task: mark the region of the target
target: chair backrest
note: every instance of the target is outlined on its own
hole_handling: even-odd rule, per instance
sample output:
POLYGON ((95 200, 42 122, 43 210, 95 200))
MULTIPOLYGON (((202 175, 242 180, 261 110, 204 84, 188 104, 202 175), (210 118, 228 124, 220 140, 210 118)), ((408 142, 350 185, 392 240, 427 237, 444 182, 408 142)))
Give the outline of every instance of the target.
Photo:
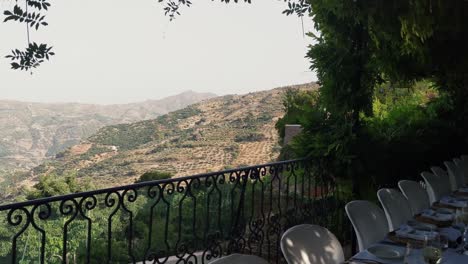
POLYGON ((269 263, 265 260, 257 256, 253 255, 235 254, 230 254, 232 255, 224 256, 209 263, 212 264, 267 264, 269 263))
POLYGON ((451 185, 450 178, 447 172, 442 168, 437 166, 433 166, 430 168, 434 175, 435 174, 438 178, 439 176, 440 184, 440 188, 442 188, 442 192, 446 194, 448 194, 452 192, 451 185))
POLYGON ((454 191, 464 186, 464 178, 463 171, 461 166, 457 166, 454 162, 450 161, 445 161, 444 164, 446 166, 447 170, 450 180, 452 190, 454 191))
POLYGON ((454 158, 453 161, 454 161, 455 165, 459 167, 463 175, 464 182, 463 180, 463 186, 465 186, 468 181, 468 160, 465 155, 461 156, 465 158, 461 159, 463 158, 454 158))
POLYGON ((420 213, 424 210, 430 207, 430 203, 428 195, 425 189, 421 185, 421 183, 414 181, 406 180, 402 180, 397 183, 402 193, 406 198, 410 206, 413 215, 420 213))
POLYGON ((363 251, 371 245, 383 239, 387 234, 389 232, 388 225, 384 212, 375 204, 368 201, 358 200, 349 202, 345 207, 345 210, 352 224, 356 234, 359 248, 360 251, 363 251))
POLYGON ((342 247, 340 243, 334 235, 327 229, 323 227, 315 225, 301 224, 303 225, 297 225, 287 230, 283 235, 281 239, 281 249, 288 264, 339 264, 344 262, 344 255, 342 247))
POLYGON ((426 184, 426 190, 428 194, 429 198, 431 204, 439 200, 444 196, 450 193, 450 190, 447 191, 443 182, 440 178, 432 173, 428 172, 422 172, 421 175, 424 180, 426 184))
POLYGON ((388 224, 389 230, 392 231, 399 228, 403 224, 407 223, 407 221, 411 219, 413 215, 409 205, 408 201, 401 192, 396 189, 384 188, 377 191, 377 196, 384 210, 388 224))

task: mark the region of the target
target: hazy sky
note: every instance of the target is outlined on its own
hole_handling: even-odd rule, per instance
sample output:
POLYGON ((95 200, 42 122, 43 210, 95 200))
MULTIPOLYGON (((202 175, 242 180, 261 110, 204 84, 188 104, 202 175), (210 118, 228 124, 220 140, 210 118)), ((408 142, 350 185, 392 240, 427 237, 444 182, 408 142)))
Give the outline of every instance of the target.
MULTIPOLYGON (((0 23, 0 99, 49 102, 124 103, 160 98, 188 90, 220 94, 244 93, 315 80, 315 75, 309 71, 309 62, 304 57, 311 39, 302 35, 301 20, 295 16, 286 16, 281 13, 285 6, 283 0, 253 0, 253 4, 224 4, 217 0, 193 0, 193 7, 182 10, 182 16, 171 22, 163 14, 163 5, 154 0, 125 1, 121 0, 51 0, 52 6, 46 17, 50 25, 38 31, 32 31, 32 40, 53 44, 56 54, 50 62, 44 64, 31 75, 25 72, 10 70, 9 61, 3 58, 13 48, 23 48, 26 44, 25 25, 13 22, 0 23)), ((0 0, 0 10, 13 5, 14 0, 0 0)), ((309 19, 304 19, 306 32, 312 29, 309 19)))

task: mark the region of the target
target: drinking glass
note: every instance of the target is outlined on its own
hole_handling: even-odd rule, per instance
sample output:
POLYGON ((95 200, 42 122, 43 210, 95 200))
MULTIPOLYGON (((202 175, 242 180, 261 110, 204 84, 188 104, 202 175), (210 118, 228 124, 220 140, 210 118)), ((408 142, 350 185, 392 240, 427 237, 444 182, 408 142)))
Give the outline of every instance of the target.
POLYGON ((461 207, 460 218, 461 222, 464 224, 465 228, 468 226, 468 207, 463 207, 462 209, 461 207))
POLYGON ((425 262, 425 263, 430 264, 437 264, 441 263, 442 255, 442 251, 440 239, 440 236, 437 236, 437 237, 433 239, 428 239, 426 236, 425 239, 424 247, 422 250, 422 255, 425 262))
POLYGON ((462 223, 464 227, 464 231, 462 236, 463 240, 463 248, 465 252, 465 254, 468 250, 468 208, 466 207, 465 207, 461 209, 459 213, 459 222, 461 222, 462 223))
POLYGON ((438 243, 440 244, 440 248, 443 250, 448 249, 449 247, 449 241, 448 237, 447 237, 443 235, 438 235, 438 243))
POLYGON ((454 223, 454 224, 456 227, 460 227, 461 228, 463 224, 462 219, 462 212, 463 214, 462 208, 457 208, 455 212, 454 223))
POLYGON ((410 264, 414 263, 414 258, 413 253, 414 253, 413 249, 415 248, 412 242, 409 241, 407 242, 406 243, 405 258, 403 260, 403 264, 410 264))

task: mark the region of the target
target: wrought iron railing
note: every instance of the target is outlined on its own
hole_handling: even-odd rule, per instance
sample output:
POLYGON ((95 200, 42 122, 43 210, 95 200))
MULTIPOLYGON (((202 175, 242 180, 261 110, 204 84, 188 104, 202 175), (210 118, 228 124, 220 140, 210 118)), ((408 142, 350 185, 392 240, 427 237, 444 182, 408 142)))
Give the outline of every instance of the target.
POLYGON ((207 263, 217 257, 235 252, 259 255, 273 263, 282 262, 279 242, 282 234, 288 227, 302 223, 314 223, 328 227, 344 242, 349 240, 351 230, 344 216, 344 201, 340 196, 341 190, 334 180, 325 176, 310 166, 310 161, 302 159, 267 164, 185 177, 138 183, 130 185, 29 201, 0 206, 0 263, 207 263))

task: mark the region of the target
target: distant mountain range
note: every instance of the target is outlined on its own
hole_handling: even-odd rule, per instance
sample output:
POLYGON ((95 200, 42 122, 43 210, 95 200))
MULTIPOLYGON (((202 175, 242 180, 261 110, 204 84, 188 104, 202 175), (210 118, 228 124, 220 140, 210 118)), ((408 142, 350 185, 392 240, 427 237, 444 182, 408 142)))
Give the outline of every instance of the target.
MULTIPOLYGON (((74 145, 70 141, 70 146, 27 172, 12 173, 0 185, 0 203, 15 200, 23 188, 32 187, 42 175, 55 174, 61 176, 73 174, 87 182, 91 179, 95 188, 107 187, 133 183, 142 174, 149 171, 169 172, 176 177, 274 161, 278 158, 280 149, 278 133, 275 128, 276 121, 284 115, 283 98, 286 89, 317 89, 318 85, 311 83, 240 95, 227 95, 204 100, 153 119, 130 123, 110 125, 100 128, 96 133, 74 145)), ((124 121, 123 115, 115 115, 124 121)), ((149 116, 142 114, 140 118, 149 116)))
POLYGON ((149 120, 126 124, 120 124, 103 127, 87 139, 57 154, 56 158, 48 160, 33 169, 29 175, 22 175, 27 179, 17 186, 23 185, 32 186, 41 175, 53 173, 59 175, 76 174, 78 178, 91 177, 96 187, 112 186, 131 183, 143 173, 154 170, 172 173, 175 177, 220 170, 233 167, 264 163, 276 160, 280 149, 278 134, 275 128, 276 121, 284 115, 283 96, 286 89, 316 89, 318 85, 311 83, 240 95, 228 95, 209 99, 149 120))
POLYGON ((28 170, 38 165, 47 158, 53 157, 60 152, 88 137, 104 126, 123 123, 129 123, 144 120, 153 119, 163 114, 186 107, 188 105, 217 96, 210 93, 199 93, 188 91, 183 93, 158 100, 152 100, 136 103, 112 105, 101 105, 70 103, 36 103, 0 100, 0 182, 3 175, 18 171, 28 170))

